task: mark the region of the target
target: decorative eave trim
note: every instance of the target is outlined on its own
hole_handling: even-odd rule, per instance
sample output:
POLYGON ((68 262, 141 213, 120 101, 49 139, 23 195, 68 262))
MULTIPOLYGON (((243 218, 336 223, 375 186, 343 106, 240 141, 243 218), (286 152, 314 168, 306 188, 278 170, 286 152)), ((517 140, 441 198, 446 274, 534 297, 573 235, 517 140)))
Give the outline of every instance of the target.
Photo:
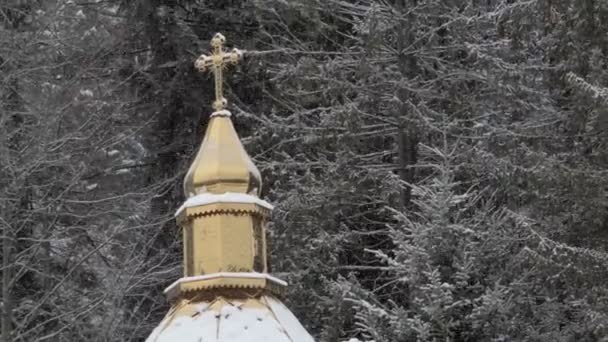
POLYGON ((176 286, 181 283, 204 280, 208 280, 220 278, 230 278, 253 279, 265 279, 276 283, 282 286, 288 286, 288 283, 278 278, 274 277, 269 274, 265 273, 251 272, 220 272, 216 273, 187 277, 183 277, 177 280, 165 289, 163 293, 166 293, 176 286))
POLYGON ((282 280, 265 273, 249 272, 220 272, 205 275, 186 277, 180 278, 164 290, 165 295, 171 300, 181 296, 185 293, 196 291, 212 290, 217 289, 264 289, 277 294, 283 293, 288 283, 282 280))
POLYGON ((197 208, 191 208, 191 210, 186 210, 187 214, 186 216, 182 215, 177 217, 178 223, 182 221, 187 218, 190 219, 202 217, 206 216, 210 216, 226 214, 239 215, 245 215, 249 214, 255 216, 266 217, 266 218, 270 216, 270 211, 264 208, 255 207, 252 205, 246 205, 252 208, 219 208, 215 205, 208 205, 197 208))
POLYGON ((210 204, 223 203, 253 204, 256 204, 271 211, 274 208, 271 204, 255 196, 241 193, 232 193, 228 192, 223 194, 217 194, 207 193, 201 194, 188 198, 180 208, 175 212, 175 217, 177 217, 187 208, 202 206, 210 204))

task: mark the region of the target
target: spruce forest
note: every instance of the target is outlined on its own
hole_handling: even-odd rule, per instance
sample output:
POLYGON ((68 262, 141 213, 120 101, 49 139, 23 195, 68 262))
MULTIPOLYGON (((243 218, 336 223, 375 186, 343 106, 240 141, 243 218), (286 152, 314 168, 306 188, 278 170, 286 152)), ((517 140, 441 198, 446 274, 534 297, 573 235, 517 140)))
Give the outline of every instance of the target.
POLYGON ((268 238, 272 274, 290 283, 284 301, 318 341, 406 342, 411 341, 608 341, 608 0, 1 0, 0 5, 0 150, 1 342, 144 341, 170 307, 162 290, 182 275, 181 235, 173 215, 183 201, 182 180, 203 136, 214 96, 212 76, 195 71, 193 60, 210 49, 209 40, 217 31, 227 36, 227 47, 244 49, 244 61, 228 70, 224 88, 238 133, 264 178, 262 197, 275 205, 268 238))

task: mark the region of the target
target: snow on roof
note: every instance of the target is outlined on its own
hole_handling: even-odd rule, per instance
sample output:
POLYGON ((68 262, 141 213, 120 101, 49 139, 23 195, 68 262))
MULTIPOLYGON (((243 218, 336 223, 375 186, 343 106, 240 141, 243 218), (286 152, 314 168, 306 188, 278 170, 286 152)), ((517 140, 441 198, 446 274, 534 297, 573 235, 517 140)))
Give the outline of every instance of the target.
POLYGON ((219 278, 240 278, 261 279, 265 279, 283 286, 288 286, 287 282, 272 276, 266 273, 250 272, 219 272, 215 273, 188 277, 183 277, 179 279, 167 287, 164 291, 165 294, 171 291, 171 289, 181 283, 193 281, 204 280, 219 278))
POLYGON ((145 342, 261 342, 314 342, 313 339, 286 306, 272 296, 262 296, 257 298, 237 299, 230 299, 219 297, 211 301, 193 302, 182 302, 174 307, 148 338, 145 342))
POLYGON ((223 194, 204 193, 188 198, 182 206, 176 211, 175 216, 177 216, 186 208, 216 203, 234 203, 257 204, 270 210, 274 207, 269 203, 255 196, 242 193, 234 193, 228 192, 223 194))
POLYGON ((227 110, 219 110, 221 111, 216 111, 211 114, 210 117, 211 118, 217 116, 222 116, 231 117, 231 112, 227 110))

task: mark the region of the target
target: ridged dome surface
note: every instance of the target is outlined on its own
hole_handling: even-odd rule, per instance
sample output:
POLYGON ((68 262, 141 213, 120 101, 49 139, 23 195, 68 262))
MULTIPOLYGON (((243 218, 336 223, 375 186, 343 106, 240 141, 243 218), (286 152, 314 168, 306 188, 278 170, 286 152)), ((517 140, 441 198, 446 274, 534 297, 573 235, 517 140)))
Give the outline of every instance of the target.
POLYGON ((211 301, 191 302, 185 299, 175 305, 145 342, 268 342, 315 342, 312 338, 287 307, 277 299, 269 295, 263 295, 256 298, 237 299, 218 297, 211 301))
POLYGON ((184 181, 184 192, 187 198, 205 193, 211 193, 220 194, 229 192, 236 193, 244 193, 259 196, 261 189, 261 174, 245 150, 234 128, 229 111, 224 111, 212 113, 203 141, 195 159, 189 169, 184 181))

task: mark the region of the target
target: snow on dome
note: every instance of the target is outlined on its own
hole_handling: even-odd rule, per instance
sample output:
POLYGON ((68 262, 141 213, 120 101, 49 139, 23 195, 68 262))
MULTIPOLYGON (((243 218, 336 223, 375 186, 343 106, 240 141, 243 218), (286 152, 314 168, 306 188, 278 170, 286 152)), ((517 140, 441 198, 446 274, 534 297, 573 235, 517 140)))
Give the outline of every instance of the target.
POLYGON ((210 301, 191 302, 184 300, 176 305, 148 338, 146 342, 260 342, 314 342, 313 339, 286 306, 272 296, 265 295, 257 298, 237 299, 227 299, 220 297, 210 301))
POLYGON ((219 272, 210 274, 187 277, 180 278, 165 289, 163 293, 168 294, 174 288, 180 284, 192 281, 205 280, 215 279, 220 278, 238 278, 261 279, 266 279, 271 281, 279 285, 284 286, 288 286, 287 282, 272 276, 266 273, 250 272, 219 272))
POLYGON ((176 211, 175 215, 176 217, 186 208, 193 207, 215 203, 234 203, 257 204, 272 211, 273 206, 269 203, 255 196, 247 194, 226 192, 222 194, 204 193, 188 198, 184 204, 176 211))
POLYGON ((231 117, 233 115, 227 110, 220 110, 212 113, 210 117, 221 116, 231 117))

